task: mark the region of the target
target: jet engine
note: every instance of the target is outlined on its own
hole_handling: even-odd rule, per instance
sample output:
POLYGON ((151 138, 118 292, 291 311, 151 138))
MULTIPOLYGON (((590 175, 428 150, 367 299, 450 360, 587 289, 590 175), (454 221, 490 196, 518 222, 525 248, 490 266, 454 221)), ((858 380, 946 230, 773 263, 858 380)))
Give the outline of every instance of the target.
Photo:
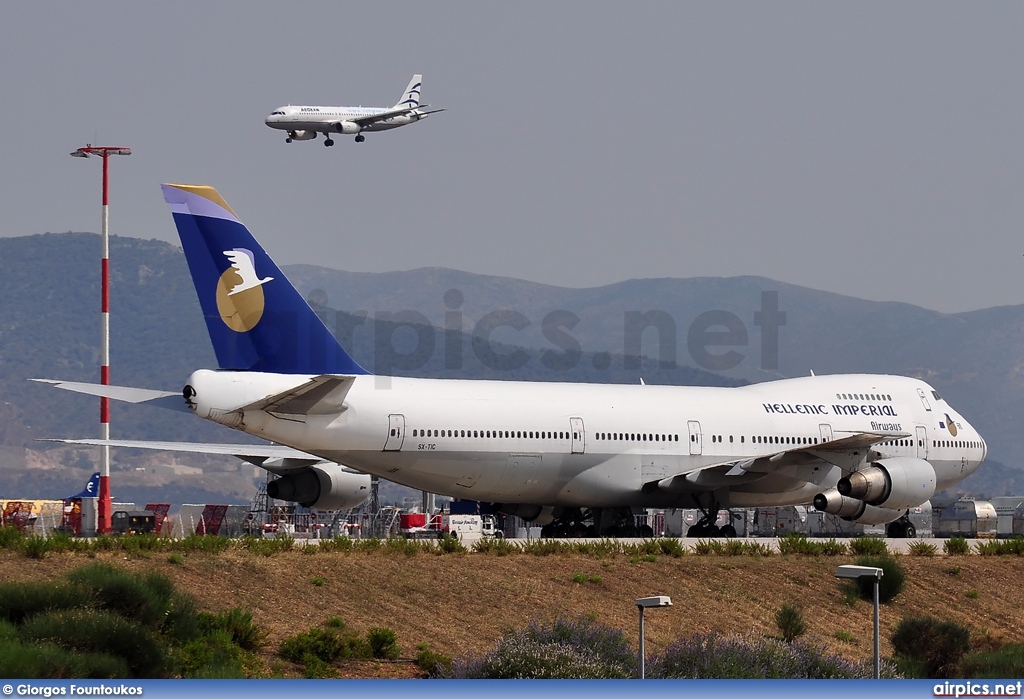
POLYGON ((839 480, 836 487, 840 494, 875 506, 896 510, 901 510, 924 503, 934 494, 936 486, 936 473, 931 464, 922 459, 910 457, 893 457, 874 462, 867 468, 853 473, 839 480))
POLYGON ((358 506, 370 496, 371 475, 349 471, 336 463, 324 462, 285 475, 266 484, 268 497, 297 503, 303 506, 326 510, 343 510, 358 506))
POLYGON ((288 138, 299 141, 316 139, 317 131, 305 130, 288 131, 288 138))
POLYGON ((357 123, 349 121, 342 121, 334 124, 335 131, 342 134, 357 134, 362 131, 362 127, 357 123))
POLYGON ((841 494, 837 489, 834 488, 814 496, 813 503, 815 509, 838 516, 845 520, 871 525, 878 524, 883 524, 897 520, 903 515, 904 510, 896 510, 873 506, 859 500, 841 494))

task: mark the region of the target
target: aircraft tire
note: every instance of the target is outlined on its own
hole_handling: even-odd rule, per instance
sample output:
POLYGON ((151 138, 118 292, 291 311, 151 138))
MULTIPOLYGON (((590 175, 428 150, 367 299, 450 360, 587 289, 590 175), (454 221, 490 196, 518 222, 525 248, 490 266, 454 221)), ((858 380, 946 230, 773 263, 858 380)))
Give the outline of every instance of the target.
POLYGON ((908 523, 905 528, 905 538, 911 539, 912 538, 916 538, 916 529, 912 523, 908 523))
POLYGON ((329 138, 325 140, 324 144, 327 148, 334 145, 334 140, 329 138))
POLYGON ((720 531, 720 535, 724 537, 731 538, 735 538, 737 535, 737 531, 733 525, 729 524, 721 527, 720 531))

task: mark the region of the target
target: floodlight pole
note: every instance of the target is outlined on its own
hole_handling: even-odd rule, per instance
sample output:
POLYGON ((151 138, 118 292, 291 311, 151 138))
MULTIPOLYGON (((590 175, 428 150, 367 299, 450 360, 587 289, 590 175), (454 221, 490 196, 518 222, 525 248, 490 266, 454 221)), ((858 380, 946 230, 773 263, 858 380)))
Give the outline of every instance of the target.
POLYGON ((672 606, 671 598, 667 596, 655 596, 651 597, 638 598, 635 602, 639 612, 639 679, 645 679, 645 655, 644 632, 644 609, 648 607, 655 608, 660 608, 672 606))
MULTIPOLYGON (((131 155, 131 149, 124 147, 96 146, 89 144, 71 153, 70 156, 87 158, 94 155, 102 158, 102 218, 101 235, 102 245, 101 268, 101 356, 100 381, 102 385, 109 385, 110 381, 109 246, 109 174, 108 161, 110 155, 131 155)), ((110 454, 109 445, 102 445, 100 457, 100 478, 98 500, 98 512, 97 533, 106 533, 110 531, 111 525, 112 508, 109 479, 110 475, 110 454)), ((109 397, 100 397, 100 435, 102 440, 110 440, 110 420, 109 397)))
POLYGON ((873 623, 874 629, 873 667, 875 680, 880 678, 880 580, 884 573, 882 568, 876 567, 853 565, 841 565, 836 569, 835 576, 842 579, 853 579, 857 580, 868 578, 872 579, 873 587, 873 596, 874 618, 873 623))

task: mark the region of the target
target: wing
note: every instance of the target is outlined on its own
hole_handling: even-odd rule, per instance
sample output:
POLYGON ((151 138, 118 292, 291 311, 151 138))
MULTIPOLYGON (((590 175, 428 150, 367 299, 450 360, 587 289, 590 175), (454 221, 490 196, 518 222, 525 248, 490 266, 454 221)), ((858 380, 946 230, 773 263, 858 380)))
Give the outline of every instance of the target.
MULTIPOLYGON (((204 454, 230 455, 246 461, 277 474, 282 474, 301 469, 311 465, 326 462, 320 457, 285 446, 269 444, 257 445, 235 444, 197 443, 161 441, 82 439, 47 439, 43 441, 89 446, 106 446, 204 454)), ((342 467, 343 471, 351 473, 360 473, 354 470, 342 467)))
MULTIPOLYGON (((356 118, 346 119, 363 127, 398 116, 408 115, 421 110, 430 105, 423 105, 416 107, 408 107, 396 109, 392 109, 379 113, 356 118)), ((434 110, 438 112, 443 110, 434 110)))
POLYGON ((755 481, 774 473, 784 473, 813 482, 816 467, 827 465, 850 469, 864 458, 863 453, 875 445, 887 440, 910 437, 909 433, 902 434, 861 432, 852 434, 820 444, 796 447, 752 458, 720 462, 644 484, 644 491, 663 490, 671 492, 691 492, 715 489, 755 481))

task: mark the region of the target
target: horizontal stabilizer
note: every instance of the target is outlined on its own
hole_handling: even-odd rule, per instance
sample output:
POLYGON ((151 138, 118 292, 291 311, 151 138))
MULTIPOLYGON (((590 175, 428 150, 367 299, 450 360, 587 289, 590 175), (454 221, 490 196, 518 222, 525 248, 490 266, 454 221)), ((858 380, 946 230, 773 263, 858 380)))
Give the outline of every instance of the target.
POLYGON ((146 404, 182 412, 190 412, 182 393, 149 389, 126 387, 47 379, 30 379, 36 382, 52 385, 61 389, 134 404, 146 404))

